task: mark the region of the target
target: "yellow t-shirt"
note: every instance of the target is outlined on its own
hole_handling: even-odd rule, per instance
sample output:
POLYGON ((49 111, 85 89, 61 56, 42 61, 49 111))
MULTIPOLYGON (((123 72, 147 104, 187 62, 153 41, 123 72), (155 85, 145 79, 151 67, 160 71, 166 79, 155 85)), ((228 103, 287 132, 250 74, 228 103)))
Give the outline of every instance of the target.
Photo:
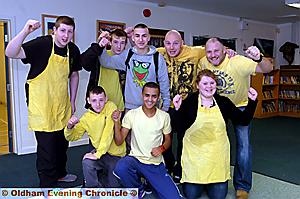
POLYGON ((75 125, 73 129, 68 129, 65 126, 64 133, 65 136, 68 141, 74 141, 79 140, 82 136, 86 131, 92 143, 96 150, 96 157, 99 158, 107 152, 111 155, 118 156, 124 156, 126 152, 125 141, 121 146, 117 146, 114 141, 114 123, 111 116, 113 111, 117 109, 116 105, 112 102, 108 101, 102 111, 98 114, 91 110, 87 110, 84 114, 80 119, 80 122, 75 125))
MULTIPOLYGON (((104 89, 109 100, 115 103, 117 106, 119 110, 124 110, 124 103, 121 85, 120 86, 119 79, 119 75, 117 71, 113 69, 103 68, 105 67, 100 67, 100 72, 98 85, 102 86, 104 89)), ((109 55, 113 55, 111 51, 107 51, 109 55)))
POLYGON ((250 75, 254 74, 256 69, 257 63, 250 59, 243 56, 237 55, 229 59, 227 55, 224 60, 219 66, 214 66, 210 63, 208 61, 206 57, 202 58, 199 65, 203 69, 208 69, 214 72, 217 77, 217 92, 221 95, 228 97, 237 107, 246 106, 248 102, 248 92, 250 85, 250 75))
POLYGON ((200 46, 192 47, 183 45, 180 53, 178 56, 173 58, 169 57, 165 49, 166 48, 157 48, 157 51, 161 53, 164 57, 166 61, 167 65, 170 84, 170 91, 171 99, 177 94, 181 94, 184 100, 189 92, 190 93, 196 90, 196 88, 194 84, 196 79, 197 74, 197 70, 198 64, 201 58, 205 56, 205 49, 200 46))
POLYGON ((169 114, 157 108, 155 115, 150 118, 146 116, 142 109, 142 107, 138 107, 138 108, 130 110, 126 113, 123 119, 122 123, 122 127, 133 130, 131 132, 131 150, 129 155, 136 157, 139 161, 145 164, 153 164, 157 165, 164 161, 162 155, 155 157, 151 155, 152 148, 160 146, 163 142, 163 134, 167 134, 171 133, 170 118, 169 114))

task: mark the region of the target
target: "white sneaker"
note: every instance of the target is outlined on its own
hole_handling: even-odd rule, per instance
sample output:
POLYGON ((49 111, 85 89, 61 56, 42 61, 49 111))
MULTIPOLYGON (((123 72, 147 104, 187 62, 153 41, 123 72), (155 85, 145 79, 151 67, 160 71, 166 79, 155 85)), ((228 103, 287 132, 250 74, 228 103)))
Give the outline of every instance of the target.
POLYGON ((68 174, 62 178, 60 178, 59 177, 58 182, 72 182, 76 181, 77 177, 76 175, 72 174, 68 174))

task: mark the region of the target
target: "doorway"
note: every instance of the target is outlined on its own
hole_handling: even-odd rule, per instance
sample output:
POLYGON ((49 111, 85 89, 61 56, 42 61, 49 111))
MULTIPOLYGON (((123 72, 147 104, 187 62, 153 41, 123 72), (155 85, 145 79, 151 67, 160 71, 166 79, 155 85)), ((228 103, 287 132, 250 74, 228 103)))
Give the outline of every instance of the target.
POLYGON ((7 70, 8 63, 8 59, 5 55, 5 49, 7 45, 8 41, 8 22, 0 19, 0 155, 6 154, 10 152, 12 152, 12 144, 11 125, 10 112, 10 85, 9 70, 7 70))

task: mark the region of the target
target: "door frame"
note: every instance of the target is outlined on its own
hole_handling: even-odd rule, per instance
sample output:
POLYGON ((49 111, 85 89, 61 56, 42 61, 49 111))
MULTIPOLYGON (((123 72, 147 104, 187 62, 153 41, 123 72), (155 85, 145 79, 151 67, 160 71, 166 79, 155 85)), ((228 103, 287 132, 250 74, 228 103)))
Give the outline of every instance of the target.
MULTIPOLYGON (((6 90, 7 115, 8 131, 7 133, 8 137, 9 153, 13 153, 16 152, 17 147, 16 146, 16 142, 15 119, 14 103, 13 99, 14 99, 13 93, 14 95, 13 88, 13 66, 12 68, 13 63, 10 59, 5 56, 5 60, 6 90)), ((3 38, 4 40, 4 48, 7 48, 6 47, 11 38, 12 33, 11 22, 15 20, 12 18, 4 17, 0 15, 0 21, 4 23, 4 33, 5 37, 3 38)))

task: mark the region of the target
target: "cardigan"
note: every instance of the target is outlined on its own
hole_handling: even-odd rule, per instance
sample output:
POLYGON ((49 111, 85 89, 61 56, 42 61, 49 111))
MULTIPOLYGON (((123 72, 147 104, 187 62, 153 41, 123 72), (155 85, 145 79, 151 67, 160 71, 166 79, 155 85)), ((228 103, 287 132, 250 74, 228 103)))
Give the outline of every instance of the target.
MULTIPOLYGON (((250 123, 253 117, 257 104, 257 100, 253 101, 254 100, 249 99, 244 111, 242 111, 234 105, 232 101, 228 98, 215 93, 213 97, 218 105, 222 114, 224 120, 227 125, 229 118, 234 124, 238 124, 246 126, 250 123)), ((191 94, 184 100, 182 102, 181 106, 179 110, 175 112, 174 118, 171 122, 174 129, 179 132, 184 132, 195 122, 197 114, 198 106, 198 101, 199 93, 198 91, 191 94)))

